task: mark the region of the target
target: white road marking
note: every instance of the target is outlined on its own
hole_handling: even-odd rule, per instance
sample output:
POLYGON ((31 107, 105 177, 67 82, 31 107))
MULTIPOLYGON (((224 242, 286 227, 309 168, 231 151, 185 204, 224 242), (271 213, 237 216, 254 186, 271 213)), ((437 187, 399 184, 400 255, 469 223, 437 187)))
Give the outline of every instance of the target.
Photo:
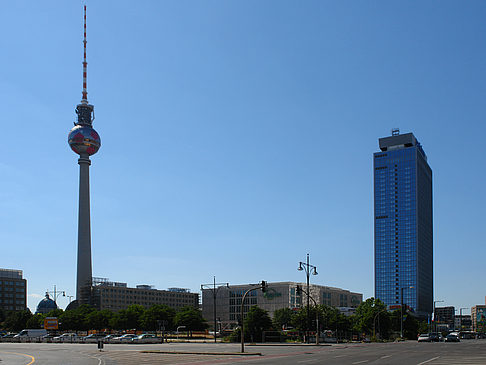
POLYGON ((316 359, 312 359, 308 360, 304 360, 298 361, 298 363, 302 363, 315 362, 318 360, 316 359))
POLYGON ((439 358, 441 356, 436 356, 438 357, 435 357, 425 361, 418 364, 416 365, 422 365, 435 360, 439 358))
POLYGON ((352 363, 353 365, 356 364, 364 363, 370 361, 368 360, 364 360, 360 361, 352 363))
POLYGON ((337 355, 339 356, 335 356, 335 358, 339 358, 349 356, 347 355, 337 355))
POLYGON ((391 357, 391 355, 384 355, 386 356, 382 356, 381 359, 383 359, 391 357))

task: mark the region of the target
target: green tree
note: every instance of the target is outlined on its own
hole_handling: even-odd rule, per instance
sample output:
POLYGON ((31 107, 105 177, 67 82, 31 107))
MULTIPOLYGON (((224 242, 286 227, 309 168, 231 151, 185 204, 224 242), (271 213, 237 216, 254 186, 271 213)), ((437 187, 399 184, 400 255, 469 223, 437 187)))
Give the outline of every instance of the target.
POLYGON ((109 327, 120 330, 127 329, 138 329, 142 328, 141 323, 141 319, 145 312, 145 308, 140 305, 130 305, 127 309, 121 310, 114 314, 109 323, 109 327))
POLYGON ((128 325, 128 320, 125 309, 122 309, 115 313, 114 313, 109 322, 109 327, 117 330, 121 330, 129 328, 128 325))
POLYGON ((6 318, 4 322, 4 327, 10 331, 19 331, 26 328, 27 321, 33 316, 29 309, 19 311, 14 311, 8 312, 6 318))
POLYGON ((73 310, 69 310, 64 312, 58 317, 60 324, 60 329, 65 331, 66 330, 89 330, 89 324, 87 318, 87 316, 95 310, 94 308, 86 304, 84 304, 73 310))
POLYGON ((39 329, 44 328, 44 321, 45 315, 39 313, 34 315, 27 321, 26 326, 26 328, 33 329, 39 329))
POLYGON ((378 326, 378 315, 379 317, 379 327, 376 327, 376 332, 380 333, 382 338, 388 338, 389 336, 392 324, 390 318, 386 305, 381 300, 372 298, 369 298, 360 304, 356 310, 356 314, 353 318, 354 322, 353 329, 359 332, 369 335, 373 333, 374 325, 378 326))
POLYGON ((418 321, 418 325, 417 334, 426 333, 430 332, 429 331, 429 323, 425 320, 420 320, 422 321, 418 321))
POLYGON ((320 327, 323 330, 331 330, 335 332, 337 337, 344 337, 347 332, 351 331, 352 327, 352 319, 342 313, 336 308, 331 306, 325 305, 319 305, 318 307, 320 312, 319 316, 319 320, 321 324, 320 327))
POLYGON ((321 325, 324 320, 321 306, 315 307, 317 306, 309 306, 309 319, 307 313, 307 307, 300 308, 292 317, 292 324, 294 328, 298 330, 302 333, 307 331, 308 324, 310 326, 309 330, 314 331, 316 328, 316 318, 319 318, 321 325), (310 324, 308 323, 308 319, 310 320, 310 324))
POLYGON ((191 332, 192 336, 192 331, 196 331, 205 330, 208 326, 207 322, 203 317, 201 311, 191 306, 184 306, 180 311, 176 313, 174 320, 176 326, 185 326, 186 330, 191 332))
POLYGON ((93 329, 99 331, 105 329, 110 328, 110 320, 113 316, 113 312, 109 310, 105 309, 105 310, 98 311, 94 311, 87 314, 86 319, 89 329, 93 329))
POLYGON ((174 327, 174 320, 176 313, 174 309, 166 305, 154 305, 148 309, 147 309, 141 317, 141 322, 142 328, 146 330, 150 330, 154 331, 159 329, 159 321, 167 321, 167 324, 165 326, 165 330, 172 330, 174 327))
POLYGON ((64 312, 62 309, 54 309, 49 312, 43 317, 55 317, 59 318, 64 312))
MULTIPOLYGON (((426 322, 425 329, 413 314, 408 311, 404 311, 403 316, 403 332, 404 338, 411 340, 416 340, 419 333, 428 332, 428 326, 426 322)), ((400 333, 401 327, 400 319, 402 314, 399 309, 394 311, 390 314, 393 332, 400 333)))
POLYGON ((276 329, 280 329, 288 327, 292 322, 293 317, 294 313, 290 308, 281 308, 276 310, 275 310, 273 318, 273 324, 276 329))
POLYGON ((127 317, 127 325, 128 325, 127 329, 138 329, 142 328, 141 323, 141 319, 143 315, 145 312, 145 308, 141 305, 134 304, 127 307, 126 313, 127 317))
POLYGON ((250 341, 258 342, 262 341, 262 337, 263 331, 271 330, 272 326, 272 322, 266 311, 257 306, 252 306, 248 312, 244 320, 244 326, 245 340, 248 336, 250 341))

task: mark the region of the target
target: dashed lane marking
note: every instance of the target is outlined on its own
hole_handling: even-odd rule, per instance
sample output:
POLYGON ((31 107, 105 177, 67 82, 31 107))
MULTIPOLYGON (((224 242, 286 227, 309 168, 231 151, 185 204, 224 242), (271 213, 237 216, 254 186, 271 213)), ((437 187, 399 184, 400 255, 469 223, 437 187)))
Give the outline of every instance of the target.
POLYGON ((428 363, 437 359, 441 357, 440 356, 436 356, 438 357, 435 357, 425 361, 418 364, 416 365, 422 365, 428 363))

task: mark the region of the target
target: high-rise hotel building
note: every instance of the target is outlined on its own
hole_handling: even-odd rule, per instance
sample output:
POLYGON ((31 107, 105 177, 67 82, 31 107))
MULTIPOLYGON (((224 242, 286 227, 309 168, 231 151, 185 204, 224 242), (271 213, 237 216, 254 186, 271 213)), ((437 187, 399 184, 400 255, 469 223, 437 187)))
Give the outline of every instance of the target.
POLYGON ((392 130, 392 136, 378 139, 381 152, 374 153, 374 190, 375 282, 375 296, 392 308, 399 308, 403 300, 403 304, 413 309, 418 316, 426 317, 433 312, 433 223, 432 200, 432 172, 427 162, 427 157, 421 145, 412 133, 400 134, 398 130, 392 130))

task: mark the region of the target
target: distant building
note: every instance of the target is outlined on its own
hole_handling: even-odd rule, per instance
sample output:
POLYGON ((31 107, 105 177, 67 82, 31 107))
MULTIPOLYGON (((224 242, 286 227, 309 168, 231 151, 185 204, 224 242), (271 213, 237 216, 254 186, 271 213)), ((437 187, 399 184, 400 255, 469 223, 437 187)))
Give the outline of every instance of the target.
POLYGON ((375 296, 390 307, 401 305, 402 295, 404 305, 412 309, 419 317, 429 317, 433 310, 433 233, 432 188, 432 171, 427 162, 427 157, 421 145, 412 133, 400 134, 398 130, 392 130, 392 136, 379 139, 380 152, 375 152, 373 157, 374 173, 374 226, 375 248, 375 296))
POLYGON ((48 293, 47 292, 45 298, 40 301, 37 307, 35 314, 46 314, 53 310, 58 309, 58 307, 55 301, 51 299, 50 298, 48 293))
POLYGON ((456 315, 455 318, 455 329, 467 331, 472 329, 472 324, 471 315, 456 315))
MULTIPOLYGON (((272 282, 268 284, 267 292, 263 293, 260 289, 250 292, 245 299, 244 313, 247 313, 250 308, 255 305, 267 311, 271 318, 277 309, 285 308, 296 309, 301 308, 306 305, 307 298, 305 293, 306 287, 306 283, 288 282, 272 282), (298 284, 305 291, 299 294, 297 288, 298 284)), ((241 300, 244 293, 255 285, 230 285, 229 287, 223 286, 217 288, 216 297, 216 318, 223 328, 231 328, 237 325, 241 310, 241 300)), ((322 304, 331 306, 341 308, 343 313, 348 314, 353 313, 354 309, 362 302, 362 294, 351 292, 347 290, 332 287, 310 284, 309 288, 311 298, 313 298, 318 305, 322 304)), ((202 289, 202 305, 203 317, 207 320, 210 325, 214 322, 213 293, 213 289, 202 289)), ((310 299, 310 304, 313 305, 314 301, 310 299)))
POLYGON ((446 307, 435 307, 434 320, 436 326, 440 326, 442 328, 451 329, 449 330, 455 329, 455 308, 452 306, 448 306, 446 307))
POLYGON ((9 311, 14 311, 25 310, 27 306, 26 298, 27 294, 27 281, 22 276, 22 270, 0 269, 0 308, 9 311))
POLYGON ((178 288, 171 288, 167 290, 158 290, 149 285, 137 285, 135 289, 127 287, 127 283, 116 282, 112 282, 104 278, 93 278, 92 295, 93 304, 98 310, 108 309, 114 311, 125 309, 129 306, 135 304, 141 305, 147 308, 157 304, 164 304, 177 310, 185 306, 199 307, 199 293, 191 293, 188 289, 178 288))
POLYGON ((478 332, 486 332, 486 305, 477 305, 473 307, 472 306, 471 310, 472 330, 478 332))

